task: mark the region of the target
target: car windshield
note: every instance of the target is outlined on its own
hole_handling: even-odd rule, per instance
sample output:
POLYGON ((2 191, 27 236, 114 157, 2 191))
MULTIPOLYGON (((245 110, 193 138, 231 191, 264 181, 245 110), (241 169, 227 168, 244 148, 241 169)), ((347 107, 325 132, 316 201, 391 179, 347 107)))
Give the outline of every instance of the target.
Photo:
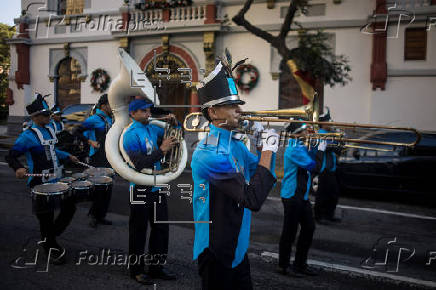
POLYGON ((74 104, 76 105, 71 105, 67 107, 63 110, 63 115, 69 115, 77 112, 86 111, 90 111, 93 106, 93 104, 74 104))

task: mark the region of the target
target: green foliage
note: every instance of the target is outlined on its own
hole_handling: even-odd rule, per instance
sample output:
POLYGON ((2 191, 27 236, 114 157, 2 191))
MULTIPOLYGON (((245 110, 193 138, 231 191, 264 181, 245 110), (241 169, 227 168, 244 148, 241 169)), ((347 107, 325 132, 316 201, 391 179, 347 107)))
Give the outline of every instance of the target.
POLYGON ((311 33, 304 29, 300 29, 298 34, 299 38, 299 44, 297 48, 291 50, 292 57, 300 70, 310 72, 314 78, 324 82, 324 84, 333 87, 338 83, 344 85, 352 80, 350 73, 351 69, 349 65, 349 59, 344 55, 335 55, 328 44, 329 38, 329 34, 321 30, 311 33))
POLYGON ((9 78, 8 78, 10 63, 10 50, 9 46, 5 41, 10 38, 14 35, 15 31, 15 27, 0 23, 0 110, 5 109, 4 104, 6 97, 6 91, 9 85, 9 78))

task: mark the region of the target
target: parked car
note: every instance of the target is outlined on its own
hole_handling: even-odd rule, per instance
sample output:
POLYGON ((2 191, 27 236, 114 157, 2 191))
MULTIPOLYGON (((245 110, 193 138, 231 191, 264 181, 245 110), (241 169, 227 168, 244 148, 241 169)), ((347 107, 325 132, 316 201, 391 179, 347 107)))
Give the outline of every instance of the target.
POLYGON ((64 122, 65 126, 66 129, 71 132, 73 129, 79 125, 90 115, 93 108, 94 104, 75 104, 73 105, 67 106, 62 112, 62 118, 64 122))
POLYGON ((88 155, 89 149, 89 145, 82 142, 77 138, 72 135, 74 129, 82 123, 91 113, 94 104, 75 104, 66 107, 62 112, 62 119, 64 123, 65 127, 65 132, 59 136, 60 142, 59 148, 64 150, 78 157, 83 161, 87 161, 86 159, 88 155))
MULTIPOLYGON (((436 133, 424 133, 419 143, 413 148, 397 147, 392 151, 378 151, 362 149, 355 149, 347 150, 338 160, 337 172, 338 180, 342 194, 362 193, 366 196, 382 195, 398 197, 398 198, 409 197, 415 199, 422 197, 436 205, 435 186, 433 182, 433 172, 436 166, 436 133)), ((409 142, 415 138, 412 133, 403 133, 389 132, 391 133, 380 134, 378 139, 395 140, 393 141, 409 142)))

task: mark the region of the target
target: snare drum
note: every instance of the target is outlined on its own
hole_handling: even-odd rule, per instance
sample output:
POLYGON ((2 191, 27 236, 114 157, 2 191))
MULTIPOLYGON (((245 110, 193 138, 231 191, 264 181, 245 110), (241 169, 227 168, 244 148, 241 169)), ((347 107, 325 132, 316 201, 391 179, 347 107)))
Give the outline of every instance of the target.
POLYGON ((74 180, 86 180, 88 176, 88 174, 84 173, 75 173, 71 175, 73 176, 72 177, 76 179, 74 180))
POLYGON ((84 173, 89 175, 90 176, 105 176, 110 177, 112 178, 115 174, 114 170, 111 168, 100 167, 96 167, 94 168, 89 168, 84 171, 84 173))
POLYGON ((52 211, 61 207, 62 203, 70 197, 70 186, 65 183, 58 182, 54 183, 49 183, 37 185, 32 188, 32 201, 33 209, 34 213, 42 213, 52 211))
POLYGON ((94 200, 104 200, 107 195, 111 194, 112 190, 112 178, 105 176, 90 176, 88 180, 93 183, 94 187, 94 192, 93 196, 94 200))
POLYGON ((72 190, 72 195, 76 203, 77 202, 82 202, 91 201, 93 195, 94 187, 93 183, 87 180, 79 180, 81 181, 76 181, 71 184, 72 190))
POLYGON ((71 183, 73 183, 76 179, 73 177, 66 177, 62 178, 58 181, 64 183, 71 185, 71 183))

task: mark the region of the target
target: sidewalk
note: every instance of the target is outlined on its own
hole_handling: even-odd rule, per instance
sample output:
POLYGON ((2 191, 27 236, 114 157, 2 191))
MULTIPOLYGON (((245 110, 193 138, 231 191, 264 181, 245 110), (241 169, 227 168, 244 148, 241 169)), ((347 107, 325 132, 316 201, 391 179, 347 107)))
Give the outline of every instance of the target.
POLYGON ((12 147, 14 143, 17 136, 8 136, 7 133, 7 126, 5 125, 0 125, 0 148, 3 148, 8 149, 12 147))

